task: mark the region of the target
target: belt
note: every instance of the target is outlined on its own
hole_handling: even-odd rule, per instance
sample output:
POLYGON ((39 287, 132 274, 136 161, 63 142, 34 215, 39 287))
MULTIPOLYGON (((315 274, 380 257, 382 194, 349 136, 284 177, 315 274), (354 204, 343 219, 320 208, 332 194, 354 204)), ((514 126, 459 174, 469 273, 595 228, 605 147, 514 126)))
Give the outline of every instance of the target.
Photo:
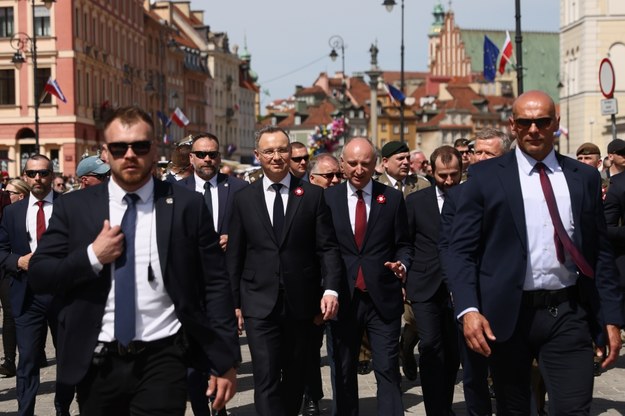
POLYGON ((522 301, 523 305, 535 308, 548 308, 555 307, 565 302, 578 300, 578 289, 576 285, 574 285, 562 289, 550 291, 550 290, 523 291, 522 301))
POLYGON ((138 355, 145 351, 162 349, 174 345, 177 335, 173 335, 168 337, 153 341, 132 341, 126 346, 124 346, 117 341, 105 342, 98 342, 98 347, 101 348, 103 347, 107 353, 121 356, 132 355, 138 355))

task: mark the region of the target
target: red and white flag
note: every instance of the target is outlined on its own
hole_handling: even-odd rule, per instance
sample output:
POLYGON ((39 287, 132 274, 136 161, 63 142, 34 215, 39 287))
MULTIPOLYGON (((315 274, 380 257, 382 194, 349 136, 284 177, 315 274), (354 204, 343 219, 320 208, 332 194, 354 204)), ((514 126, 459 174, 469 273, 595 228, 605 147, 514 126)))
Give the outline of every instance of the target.
POLYGON ((175 111, 174 112, 171 117, 171 120, 175 122, 179 127, 183 127, 187 126, 190 122, 189 120, 179 107, 176 107, 175 111))
POLYGON ((62 91, 59 85, 56 80, 49 78, 45 86, 44 87, 44 96, 45 98, 45 93, 49 93, 49 94, 53 95, 63 102, 67 104, 67 100, 62 91))
POLYGON ((506 33, 506 39, 501 49, 502 51, 501 57, 499 62, 499 66, 498 70, 500 74, 504 74, 507 63, 509 63, 513 52, 513 48, 508 30, 506 33))

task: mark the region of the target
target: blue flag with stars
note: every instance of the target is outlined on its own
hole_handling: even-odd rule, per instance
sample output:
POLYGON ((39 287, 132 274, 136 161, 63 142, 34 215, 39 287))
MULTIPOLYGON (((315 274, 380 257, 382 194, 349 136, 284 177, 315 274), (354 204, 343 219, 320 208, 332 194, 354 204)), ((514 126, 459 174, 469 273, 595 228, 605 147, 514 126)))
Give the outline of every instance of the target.
POLYGON ((497 68, 497 61, 499 54, 499 49, 485 34, 484 39, 483 69, 483 75, 485 79, 489 82, 493 82, 495 80, 497 68))

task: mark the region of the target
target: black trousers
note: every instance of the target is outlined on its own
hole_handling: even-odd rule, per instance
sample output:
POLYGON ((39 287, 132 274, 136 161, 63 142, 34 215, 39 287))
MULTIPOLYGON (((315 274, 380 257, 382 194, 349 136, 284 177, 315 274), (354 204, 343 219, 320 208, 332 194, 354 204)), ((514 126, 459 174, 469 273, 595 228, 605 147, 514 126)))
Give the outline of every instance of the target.
POLYGON ((306 364, 306 374, 305 393, 311 400, 320 401, 324 396, 322 387, 321 366, 320 360, 321 352, 320 350, 323 344, 323 336, 326 327, 325 323, 318 325, 311 322, 311 341, 309 345, 309 357, 306 364))
POLYGON ((547 388, 549 399, 549 416, 589 415, 593 389, 593 351, 586 311, 574 301, 567 301, 552 309, 522 305, 516 328, 511 338, 503 343, 495 342, 491 344, 492 353, 489 361, 493 373, 498 415, 530 415, 530 372, 532 359, 536 357, 547 388))
POLYGON ((16 337, 15 320, 12 313, 10 299, 10 284, 11 278, 7 276, 0 276, 0 300, 2 308, 2 313, 3 317, 2 322, 2 341, 4 353, 4 357, 15 362, 17 344, 16 337))
POLYGON ((182 348, 174 343, 160 348, 148 349, 136 355, 120 355, 116 353, 106 354, 101 365, 91 365, 87 375, 77 386, 77 398, 81 415, 88 416, 183 416, 186 409, 187 388, 186 377, 187 369, 182 348))

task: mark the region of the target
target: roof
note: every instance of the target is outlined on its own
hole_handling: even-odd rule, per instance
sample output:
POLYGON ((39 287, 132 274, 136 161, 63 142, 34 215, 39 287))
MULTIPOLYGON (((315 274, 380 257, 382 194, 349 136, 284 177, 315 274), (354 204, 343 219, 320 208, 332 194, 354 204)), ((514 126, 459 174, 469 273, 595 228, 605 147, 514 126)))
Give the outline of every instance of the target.
MULTIPOLYGON (((559 34, 555 32, 539 32, 523 31, 523 43, 524 91, 538 89, 546 92, 557 101, 559 97, 558 85, 559 63, 560 52, 559 47, 559 34)), ((483 53, 484 35, 488 36, 501 50, 506 38, 506 31, 499 30, 461 29, 461 38, 464 43, 467 55, 471 57, 471 70, 480 74, 483 70, 483 53)), ((514 42, 514 31, 511 31, 511 39, 513 43, 513 62, 516 54, 516 46, 514 42)), ((511 69, 509 64, 507 70, 511 69)))

